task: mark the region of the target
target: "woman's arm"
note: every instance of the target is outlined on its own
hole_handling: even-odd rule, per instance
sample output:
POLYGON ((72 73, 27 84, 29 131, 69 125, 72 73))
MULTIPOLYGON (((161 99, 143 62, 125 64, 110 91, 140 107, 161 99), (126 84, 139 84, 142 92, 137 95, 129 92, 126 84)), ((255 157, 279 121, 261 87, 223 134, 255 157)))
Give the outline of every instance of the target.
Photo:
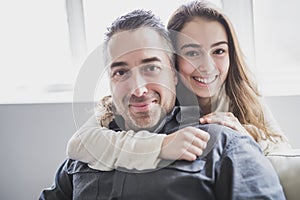
POLYGON ((123 131, 116 132, 107 128, 109 124, 114 118, 112 110, 112 100, 111 96, 105 96, 99 102, 96 109, 96 116, 91 117, 71 138, 68 142, 67 147, 67 156, 72 159, 76 159, 89 164, 90 167, 99 170, 108 171, 120 167, 124 167, 128 169, 136 169, 140 170, 147 169, 151 169, 155 168, 160 160, 158 156, 161 150, 162 141, 165 135, 152 134, 146 131, 141 131, 136 133, 132 131, 127 132, 123 131))
POLYGON ((92 117, 72 136, 67 145, 67 156, 72 159, 79 160, 83 162, 88 163, 91 168, 107 171, 120 167, 128 169, 135 169, 139 170, 150 169, 154 169, 161 159, 174 160, 186 160, 190 161, 194 160, 201 155, 209 139, 209 135, 208 133, 192 127, 187 127, 168 135, 162 134, 151 133, 147 131, 140 131, 136 132, 132 131, 122 131, 116 132, 102 126, 108 126, 109 122, 113 120, 111 109, 110 97, 104 97, 98 107, 97 120, 96 117, 92 117))
POLYGON ((67 147, 67 156, 72 159, 79 160, 86 163, 92 168, 105 171, 109 171, 118 167, 122 167, 128 169, 135 169, 139 170, 152 169, 156 168, 161 159, 176 160, 185 160, 192 161, 202 154, 209 139, 209 133, 193 127, 186 127, 169 135, 151 133, 147 131, 141 131, 137 132, 129 131, 128 132, 122 131, 117 132, 100 126, 94 117, 92 117, 87 121, 85 125, 78 130, 71 138, 68 142, 67 147))
POLYGON ((158 157, 161 150, 163 140, 166 135, 162 134, 153 134, 146 131, 140 131, 136 133, 132 131, 127 132, 123 131, 116 132, 112 130, 100 126, 94 117, 91 117, 71 138, 68 142, 67 147, 67 155, 69 158, 79 160, 88 163, 90 167, 99 170, 108 171, 118 167, 125 167, 128 169, 136 169, 140 170, 147 169, 151 169, 155 168, 160 160, 158 157))

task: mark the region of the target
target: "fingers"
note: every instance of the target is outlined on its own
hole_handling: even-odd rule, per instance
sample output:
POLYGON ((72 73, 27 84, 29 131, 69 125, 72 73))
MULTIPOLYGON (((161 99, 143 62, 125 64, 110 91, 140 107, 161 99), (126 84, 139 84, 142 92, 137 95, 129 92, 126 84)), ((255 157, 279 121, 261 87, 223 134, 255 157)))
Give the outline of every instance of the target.
POLYGON ((215 112, 211 113, 202 117, 199 119, 200 123, 204 124, 205 123, 217 123, 231 128, 236 130, 239 126, 240 124, 239 120, 232 114, 234 113, 228 112, 215 112))
POLYGON ((191 145, 186 149, 182 149, 182 151, 180 157, 177 159, 182 160, 193 161, 197 159, 197 157, 202 155, 203 151, 203 150, 193 145, 191 145))
MULTIPOLYGON (((183 128, 182 131, 186 133, 191 133, 191 137, 191 138, 189 139, 194 140, 194 136, 205 142, 209 142, 207 141, 211 138, 210 137, 209 133, 198 128, 192 127, 185 127, 187 128, 183 128)), ((190 134, 186 134, 186 136, 189 136, 190 134)))
POLYGON ((214 123, 220 123, 225 126, 226 126, 235 130, 237 130, 237 127, 235 122, 234 121, 226 120, 228 121, 216 122, 214 123))
POLYGON ((200 123, 204 124, 207 123, 217 123, 226 126, 235 130, 239 132, 239 133, 248 134, 248 133, 244 127, 242 125, 239 120, 235 117, 233 113, 229 112, 214 112, 204 116, 199 119, 200 123))
MULTIPOLYGON (((189 144, 191 145, 185 149, 182 149, 181 156, 178 158, 181 160, 193 161, 197 159, 197 157, 202 155, 203 153, 203 149, 205 148, 200 148, 192 143, 193 144, 189 144)), ((206 147, 206 142, 205 145, 206 147)))
POLYGON ((196 146, 192 144, 188 147, 187 151, 195 155, 195 156, 199 156, 202 155, 203 151, 202 149, 197 146, 196 146))
POLYGON ((193 140, 192 145, 197 147, 203 150, 206 148, 207 144, 208 141, 205 141, 198 138, 194 138, 194 142, 193 140))
POLYGON ((208 133, 197 128, 191 127, 186 127, 184 128, 166 136, 163 141, 162 148, 159 157, 164 159, 175 160, 179 159, 182 160, 186 160, 190 161, 195 160, 198 156, 202 155, 203 151, 206 148, 207 144, 208 139, 209 141, 210 136, 208 133))
POLYGON ((206 115, 200 118, 200 121, 205 120, 209 120, 215 118, 235 118, 234 114, 230 112, 213 112, 211 113, 206 115))
POLYGON ((190 152, 186 151, 184 152, 183 152, 179 158, 178 159, 178 160, 182 160, 193 161, 197 159, 197 156, 194 154, 190 152))
POLYGON ((195 136, 201 140, 203 142, 204 140, 205 144, 206 146, 206 142, 208 142, 210 138, 210 134, 207 132, 199 129, 198 128, 196 132, 195 130, 195 136))

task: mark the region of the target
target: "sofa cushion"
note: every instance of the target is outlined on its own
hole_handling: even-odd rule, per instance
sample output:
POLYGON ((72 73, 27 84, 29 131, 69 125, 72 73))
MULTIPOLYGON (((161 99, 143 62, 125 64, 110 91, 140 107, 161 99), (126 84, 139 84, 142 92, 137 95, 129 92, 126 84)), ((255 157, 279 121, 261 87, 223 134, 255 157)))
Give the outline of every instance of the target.
POLYGON ((271 153, 266 156, 270 160, 278 175, 287 199, 288 200, 294 200, 299 199, 300 193, 300 149, 289 149, 291 150, 286 150, 278 152, 271 153))

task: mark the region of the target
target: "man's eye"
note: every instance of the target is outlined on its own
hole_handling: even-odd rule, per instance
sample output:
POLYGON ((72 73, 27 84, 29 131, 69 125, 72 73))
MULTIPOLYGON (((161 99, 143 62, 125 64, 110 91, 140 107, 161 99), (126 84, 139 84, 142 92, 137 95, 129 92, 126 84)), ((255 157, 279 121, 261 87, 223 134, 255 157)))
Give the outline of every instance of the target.
POLYGON ((117 70, 112 73, 112 78, 117 79, 123 78, 126 77, 127 73, 128 75, 128 70, 117 70))
POLYGON ((160 67, 156 66, 148 66, 144 69, 147 71, 152 72, 160 70, 160 67))
POLYGON ((199 52, 195 51, 189 51, 187 52, 183 55, 190 57, 194 57, 199 56, 199 52))
POLYGON ((142 73, 146 75, 155 75, 160 73, 161 69, 161 67, 156 65, 148 65, 143 67, 142 68, 142 73))
POLYGON ((119 70, 115 72, 114 75, 119 76, 121 76, 125 74, 126 73, 125 70, 119 70))

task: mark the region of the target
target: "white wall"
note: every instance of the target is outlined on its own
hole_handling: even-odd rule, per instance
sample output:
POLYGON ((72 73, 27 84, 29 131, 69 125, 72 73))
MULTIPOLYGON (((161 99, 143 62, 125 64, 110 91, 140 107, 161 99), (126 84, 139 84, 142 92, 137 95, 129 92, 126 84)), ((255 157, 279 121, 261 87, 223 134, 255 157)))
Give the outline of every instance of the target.
MULTIPOLYGON (((73 122, 72 104, 34 104, 0 105, 0 131, 1 137, 0 142, 1 168, 0 175, 1 179, 0 188, 0 200, 25 200, 38 199, 39 193, 43 188, 51 186, 54 179, 54 175, 56 170, 65 158, 65 149, 67 141, 76 130, 74 120, 73 122)), ((81 110, 86 110, 87 106, 83 105, 81 110)), ((89 117, 83 113, 82 119, 89 117)))
POLYGON ((294 148, 300 148, 300 133, 297 127, 299 127, 297 125, 299 122, 300 105, 299 107, 300 100, 300 96, 298 95, 296 96, 285 96, 267 97, 266 100, 275 118, 280 126, 282 130, 287 136, 290 142, 294 148))

